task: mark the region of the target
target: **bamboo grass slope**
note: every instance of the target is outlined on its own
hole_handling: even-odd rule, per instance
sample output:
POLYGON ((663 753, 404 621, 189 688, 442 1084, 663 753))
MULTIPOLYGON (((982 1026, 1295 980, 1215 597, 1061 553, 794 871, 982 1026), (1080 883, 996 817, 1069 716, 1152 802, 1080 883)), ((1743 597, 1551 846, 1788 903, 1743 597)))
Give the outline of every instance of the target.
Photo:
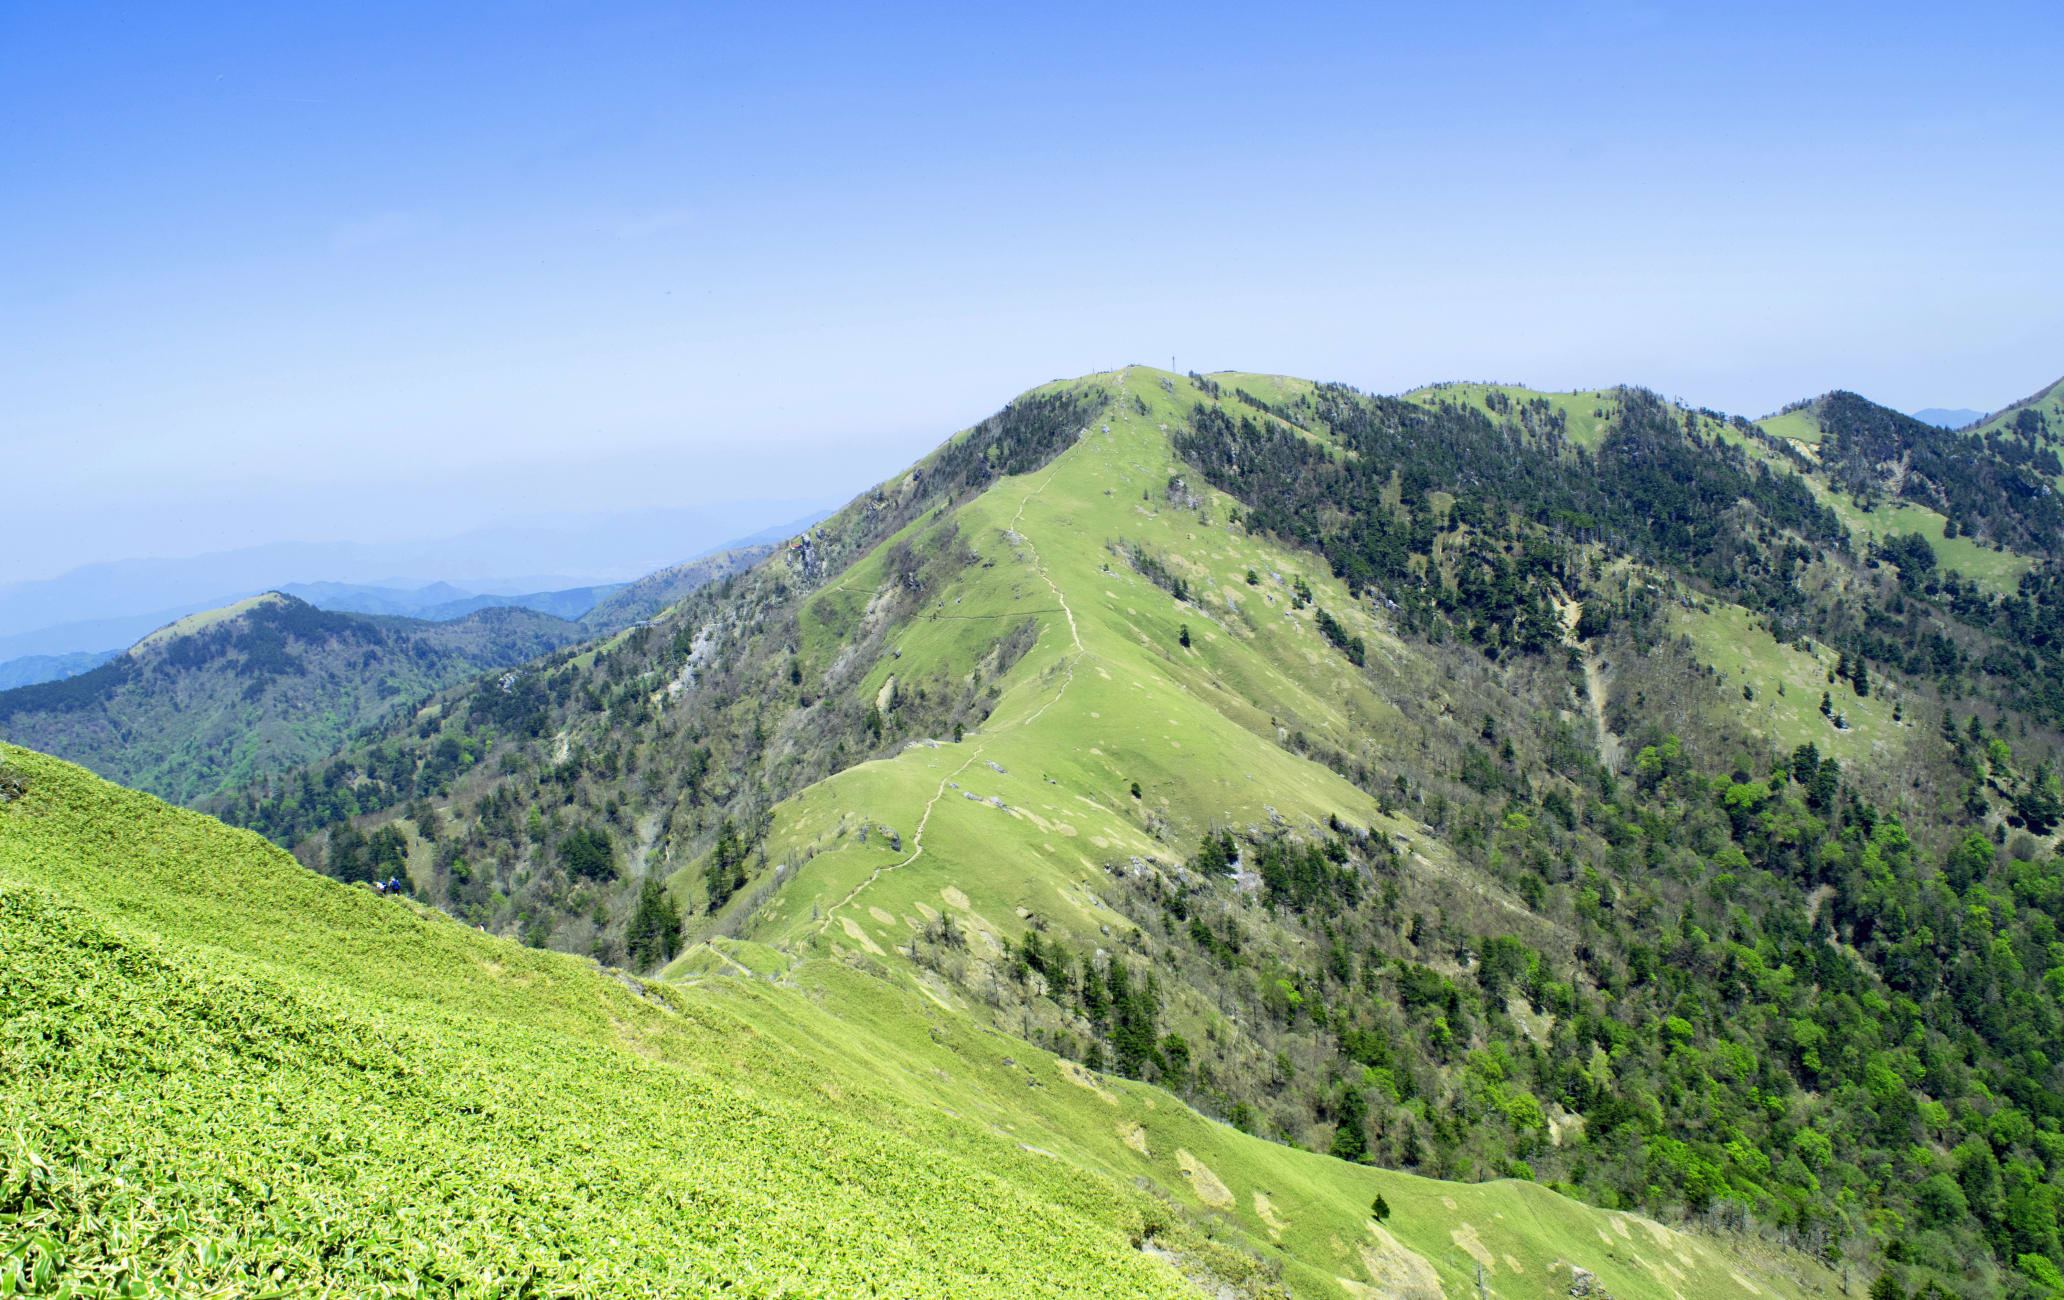
POLYGON ((7 1144, 0 1194, 2 1276, 25 1293, 93 1295, 1174 1295, 1465 1295, 1483 1264, 1498 1295, 1555 1296, 1577 1258, 1618 1296, 1799 1294, 1785 1279, 1701 1241, 1519 1184, 1450 1185, 1352 1166, 1235 1134, 1146 1085, 1096 1077, 842 963, 813 961, 786 984, 724 979, 671 988, 490 937, 408 904, 315 877, 263 841, 27 751, 0 747, 27 793, 0 808, 0 1130, 7 1144), (1382 1227, 1366 1211, 1379 1190, 1395 1209, 1382 1227))
POLYGON ((832 1104, 838 1087, 713 1003, 615 979, 569 957, 527 951, 311 876, 263 841, 108 786, 59 762, 8 750, 31 790, 0 812, 0 948, 7 996, 0 1115, 10 1146, 0 1198, 11 1277, 64 1279, 92 1293, 549 1295, 1181 1295, 1187 1290, 1170 1266, 1133 1248, 1152 1201, 934 1115, 871 1124, 879 1099, 832 1104))

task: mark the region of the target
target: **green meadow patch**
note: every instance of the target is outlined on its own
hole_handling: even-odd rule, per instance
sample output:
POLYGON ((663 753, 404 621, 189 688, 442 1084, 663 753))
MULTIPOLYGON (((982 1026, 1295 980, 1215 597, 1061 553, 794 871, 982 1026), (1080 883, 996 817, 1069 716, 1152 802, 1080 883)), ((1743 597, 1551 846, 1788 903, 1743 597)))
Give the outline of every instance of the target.
POLYGON ((1568 439, 1577 445, 1595 450, 1602 442, 1615 407, 1614 393, 1607 389, 1548 392, 1511 385, 1459 382, 1438 384, 1414 390, 1404 395, 1407 399, 1431 406, 1446 402, 1476 408, 1495 418, 1516 406, 1539 400, 1564 417, 1568 439))
POLYGON ((2035 568, 2035 560, 2010 550, 1994 549, 1965 534, 1945 539, 1945 517, 1932 509, 1909 503, 1882 503, 1865 512, 1840 494, 1822 493, 1823 498, 1833 508, 1856 538, 1881 541, 1892 536, 1918 533, 1928 540, 1940 569, 1975 581, 1995 592, 2013 592, 2021 575, 2035 568))
POLYGON ((1786 412, 1757 421, 1757 425, 1767 433, 1779 438, 1816 447, 1822 440, 1823 430, 1809 407, 1786 412))

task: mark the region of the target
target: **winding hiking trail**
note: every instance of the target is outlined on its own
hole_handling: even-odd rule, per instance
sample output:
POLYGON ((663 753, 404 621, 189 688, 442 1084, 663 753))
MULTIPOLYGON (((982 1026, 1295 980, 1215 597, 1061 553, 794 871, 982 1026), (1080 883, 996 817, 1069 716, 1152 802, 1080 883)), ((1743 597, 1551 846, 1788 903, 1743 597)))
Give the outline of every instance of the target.
POLYGON ((723 962, 737 971, 740 976, 751 977, 756 974, 711 942, 705 941, 705 945, 723 962))
POLYGON ((819 938, 824 935, 838 911, 850 903, 862 892, 877 882, 884 873, 906 866, 920 858, 923 852, 922 838, 931 813, 950 782, 977 761, 986 746, 977 746, 964 762, 941 779, 932 797, 926 803, 912 837, 913 851, 904 859, 877 867, 841 899, 827 908, 816 933, 819 938))
POLYGON ((1037 547, 1027 535, 1017 531, 1025 510, 1034 497, 1043 493, 1057 472, 1057 468, 1036 488, 1026 494, 1012 518, 1010 531, 1032 552, 1034 571, 1050 589, 1067 621, 1075 654, 1064 659, 1065 674, 1063 682, 1053 697, 1027 717, 1020 726, 1029 726, 1063 697, 1073 682, 1076 662, 1085 652, 1076 620, 1063 592, 1053 580, 1037 547))
MULTIPOLYGON (((1030 726, 1064 697, 1074 682, 1077 664, 1088 654, 1074 612, 1059 584, 1054 580, 1037 545, 1020 530, 1027 508, 1046 491, 1060 471, 1057 464, 1022 497, 1004 532, 1031 554, 1033 570, 1051 591, 1058 607, 1057 611, 1066 619, 1072 650, 1059 661, 1065 673, 1056 693, 1014 726, 1018 731, 1030 726)), ((977 743, 964 761, 942 777, 925 804, 912 835, 911 853, 899 860, 876 867, 838 901, 826 907, 813 937, 824 938, 842 911, 889 872, 909 866, 924 855, 924 837, 930 818, 950 784, 984 755, 990 739, 986 737, 977 743)), ((1114 372, 1121 402, 1126 390, 1127 367, 1114 372)), ((851 571, 824 589, 828 591, 842 589, 851 571)), ((721 951, 717 953, 729 966, 745 969, 721 951)), ((790 971, 802 955, 791 953, 790 971)))
POLYGON ((1037 487, 1026 494, 1012 518, 1010 528, 1011 533, 1021 539, 1033 555, 1034 570, 1050 589, 1067 620, 1073 645, 1079 653, 1084 649, 1072 610, 1058 585, 1053 581, 1040 553, 1029 537, 1017 530, 1025 510, 1033 498, 1043 493, 1059 471, 1055 468, 1037 487))
MULTIPOLYGON (((1064 658, 1065 677, 1055 694, 1016 726, 1021 729, 1030 725, 1062 698, 1073 682, 1075 662, 1085 652, 1073 612, 1059 586, 1053 581, 1036 546, 1019 529, 1026 507, 1046 489, 1058 472, 1057 467, 1023 497, 1006 531, 1032 553, 1034 570, 1052 591, 1067 622, 1075 655, 1064 658)), ((977 744, 964 762, 941 778, 933 794, 925 805, 912 837, 912 852, 901 860, 879 866, 837 902, 828 907, 815 933, 820 938, 824 936, 838 913, 888 872, 910 865, 922 856, 924 832, 934 809, 950 783, 981 758, 989 742, 985 739, 977 744)))

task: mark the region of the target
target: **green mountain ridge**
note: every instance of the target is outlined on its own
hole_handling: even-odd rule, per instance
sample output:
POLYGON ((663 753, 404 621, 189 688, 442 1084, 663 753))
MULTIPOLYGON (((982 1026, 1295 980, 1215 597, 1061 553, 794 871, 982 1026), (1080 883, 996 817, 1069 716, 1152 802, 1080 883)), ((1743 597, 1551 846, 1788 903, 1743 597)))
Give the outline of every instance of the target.
POLYGON ((0 693, 0 734, 18 743, 64 753, 114 778, 182 802, 199 802, 262 774, 309 761, 344 744, 355 731, 417 698, 489 668, 511 668, 581 636, 576 624, 529 610, 501 606, 444 622, 321 611, 293 597, 272 593, 176 620, 105 663, 77 676, 0 693))
POLYGON ((432 692, 489 671, 516 668, 550 651, 620 630, 706 584, 750 568, 773 548, 762 544, 714 553, 615 587, 546 593, 577 618, 487 596, 453 603, 452 609, 408 616, 319 608, 289 593, 274 592, 181 618, 81 672, 0 692, 0 736, 83 762, 106 776, 184 803, 201 805, 266 774, 298 766, 343 747, 361 730, 417 705, 432 692))
POLYGON ((827 1006, 878 1037, 850 1044, 858 1083, 969 1112, 952 1061, 903 1054, 986 1042, 1005 1080, 973 1114, 1053 1158, 1147 1185, 1234 1253, 1209 1257, 1218 1285, 1316 1295, 1567 1292, 1582 1266, 1617 1296, 1826 1291, 1847 1266, 1911 1293, 2043 1295, 2056 1274, 2064 1017, 2051 947, 2064 914, 2057 751, 2064 701, 2057 519, 2023 484, 2041 448, 1952 435, 1842 393, 1802 406, 1817 442, 1628 388, 1548 395, 1505 385, 1440 385, 1390 399, 1288 377, 1128 368, 1035 389, 743 572, 685 595, 605 638, 445 692, 326 760, 250 784, 221 808, 342 881, 398 878, 463 924, 659 975, 689 998, 758 999, 752 1023, 774 1049, 806 1053, 830 1031, 795 1008, 827 1006), (1369 1187, 1429 1195, 1384 1228, 1426 1271, 1368 1227, 1369 1187), (1689 1233, 1625 1255, 1635 1209, 1689 1233))
POLYGON ((2064 379, 2059 379, 2027 398, 2011 404, 1978 423, 1972 431, 1987 436, 2011 432, 2018 436, 2029 437, 2055 445, 2064 441, 2064 379))

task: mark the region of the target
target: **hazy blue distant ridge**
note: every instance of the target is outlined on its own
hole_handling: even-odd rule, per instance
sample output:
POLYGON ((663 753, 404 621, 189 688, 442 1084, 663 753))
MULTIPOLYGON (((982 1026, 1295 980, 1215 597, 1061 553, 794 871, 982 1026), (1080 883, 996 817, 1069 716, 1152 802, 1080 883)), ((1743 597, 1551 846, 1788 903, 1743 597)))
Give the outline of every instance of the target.
POLYGON ((1926 423, 1949 429, 1960 429, 1984 418, 1989 413, 1965 408, 1934 408, 1930 407, 1910 412, 1913 417, 1926 423))
POLYGON ((0 584, 0 661, 121 647, 189 613, 218 608, 263 591, 280 590, 334 611, 395 613, 441 621, 494 605, 516 604, 576 620, 612 588, 690 558, 792 536, 825 515, 814 502, 753 500, 674 510, 646 510, 483 529, 435 541, 306 543, 283 542, 200 556, 126 560, 89 565, 54 578, 0 584), (423 607, 372 609, 310 597, 300 588, 327 584, 364 591, 389 589, 383 599, 398 599, 411 590, 450 584, 441 601, 429 597, 423 607), (601 589, 582 609, 561 608, 580 596, 534 605, 531 600, 589 588, 601 589))
POLYGON ((31 655, 0 662, 0 692, 18 687, 71 678, 89 671, 121 652, 117 649, 95 652, 77 652, 54 655, 31 655))
POLYGON ((330 611, 405 616, 440 622, 458 618, 484 608, 514 606, 577 621, 604 598, 628 585, 621 583, 593 585, 515 595, 474 592, 441 581, 414 588, 328 582, 287 584, 278 590, 330 611))

